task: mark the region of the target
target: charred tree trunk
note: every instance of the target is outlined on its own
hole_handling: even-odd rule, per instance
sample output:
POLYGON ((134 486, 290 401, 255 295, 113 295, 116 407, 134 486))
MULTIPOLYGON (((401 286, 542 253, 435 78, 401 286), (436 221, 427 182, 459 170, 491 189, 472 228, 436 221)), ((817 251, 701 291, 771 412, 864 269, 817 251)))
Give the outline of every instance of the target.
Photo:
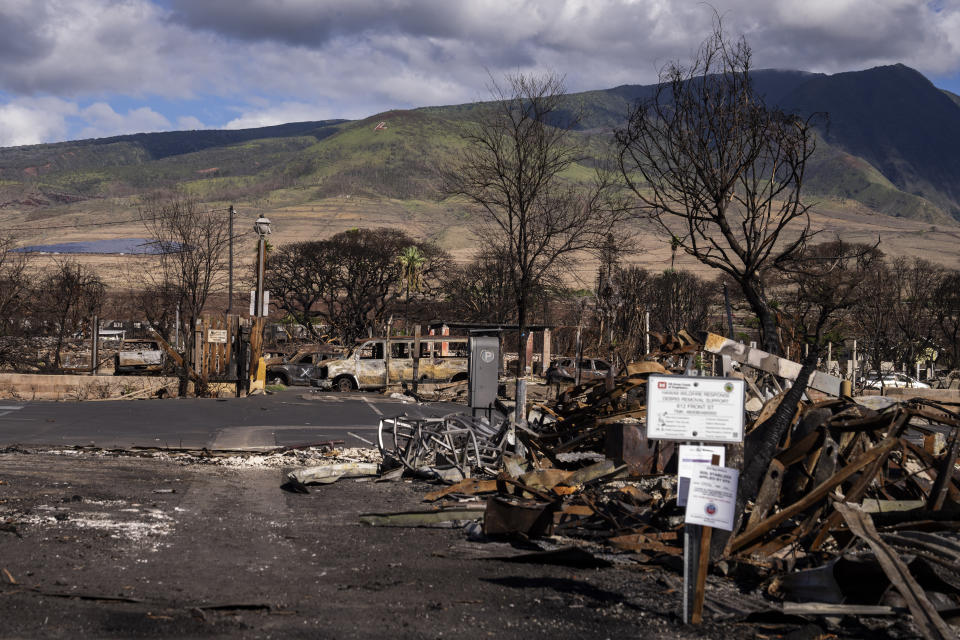
POLYGON ((755 499, 764 478, 782 439, 789 428, 797 412, 799 403, 807 387, 807 383, 816 366, 819 357, 820 349, 819 344, 812 344, 808 354, 804 360, 798 378, 783 398, 773 416, 757 428, 746 440, 744 447, 744 467, 739 479, 735 514, 736 518, 732 532, 722 532, 712 549, 711 555, 715 557, 719 555, 727 539, 738 531, 743 521, 744 510, 747 502, 755 499))
POLYGON ((190 376, 188 372, 195 367, 194 357, 195 349, 195 334, 197 321, 195 317, 191 316, 189 320, 189 327, 183 327, 184 334, 184 344, 185 350, 183 356, 184 367, 179 371, 178 392, 178 397, 183 398, 188 396, 190 376))
POLYGON ((777 333, 777 321, 776 314, 763 294, 759 283, 749 280, 745 280, 740 283, 745 296, 750 307, 759 321, 761 345, 763 350, 775 355, 781 355, 781 348, 777 333))

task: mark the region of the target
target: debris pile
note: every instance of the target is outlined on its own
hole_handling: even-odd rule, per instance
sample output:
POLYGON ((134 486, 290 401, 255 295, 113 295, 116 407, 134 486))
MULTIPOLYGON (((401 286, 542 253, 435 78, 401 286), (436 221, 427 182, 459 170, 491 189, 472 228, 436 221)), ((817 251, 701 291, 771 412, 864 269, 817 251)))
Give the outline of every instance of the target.
MULTIPOLYGON (((802 401, 758 490, 750 491, 731 535, 716 535, 710 556, 715 570, 734 578, 746 604, 748 592, 761 599, 751 605, 706 603, 715 615, 732 611, 745 617, 765 609, 782 616, 812 616, 829 626, 844 616, 896 616, 906 611, 925 638, 957 637, 947 622, 960 623, 960 484, 956 470, 960 447, 960 413, 955 405, 916 399, 900 403, 881 398, 834 397, 821 402, 802 401)), ((675 372, 699 349, 691 340, 666 337, 656 359, 629 365, 623 376, 568 388, 555 401, 532 408, 530 423, 459 416, 426 419, 403 416, 382 421, 379 444, 386 466, 442 481, 449 485, 425 495, 432 509, 400 514, 368 514, 362 521, 379 526, 459 526, 466 522, 483 521, 466 529, 472 539, 547 540, 541 547, 551 553, 573 548, 581 562, 584 554, 600 559, 678 567, 683 552, 684 508, 677 505, 677 452, 674 443, 645 438, 647 376, 675 372)), ((765 400, 752 380, 750 396, 760 411, 748 412, 746 445, 726 445, 728 467, 750 456, 753 443, 786 395, 785 391, 765 400)))

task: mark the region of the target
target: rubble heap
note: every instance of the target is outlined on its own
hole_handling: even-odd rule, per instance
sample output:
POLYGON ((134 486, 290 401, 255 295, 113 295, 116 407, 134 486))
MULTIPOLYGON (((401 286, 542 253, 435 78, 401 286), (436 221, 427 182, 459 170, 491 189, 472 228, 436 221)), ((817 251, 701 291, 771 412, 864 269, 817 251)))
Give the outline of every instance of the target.
MULTIPOLYGON (((945 620, 960 624, 960 487, 956 469, 960 446, 960 414, 956 405, 917 399, 897 403, 886 398, 839 397, 801 403, 755 496, 751 494, 730 536, 716 536, 711 554, 714 570, 746 582, 759 598, 707 602, 714 615, 754 615, 763 610, 794 616, 892 616, 907 610, 920 634, 932 638, 956 638, 956 631, 945 620)), ((549 553, 574 549, 579 563, 587 553, 596 562, 653 563, 675 567, 683 553, 684 508, 677 506, 675 443, 646 440, 644 423, 647 376, 681 372, 684 358, 700 348, 687 337, 661 339, 661 350, 650 360, 629 365, 623 376, 565 389, 556 400, 534 407, 529 424, 467 417, 413 420, 400 417, 382 423, 380 446, 389 475, 416 473, 448 484, 424 497, 435 506, 428 511, 400 514, 369 514, 367 524, 412 526, 483 521, 470 529, 472 538, 546 539, 549 553)), ((786 394, 782 391, 750 414, 745 445, 727 445, 728 467, 751 455, 752 434, 760 433, 786 394)))

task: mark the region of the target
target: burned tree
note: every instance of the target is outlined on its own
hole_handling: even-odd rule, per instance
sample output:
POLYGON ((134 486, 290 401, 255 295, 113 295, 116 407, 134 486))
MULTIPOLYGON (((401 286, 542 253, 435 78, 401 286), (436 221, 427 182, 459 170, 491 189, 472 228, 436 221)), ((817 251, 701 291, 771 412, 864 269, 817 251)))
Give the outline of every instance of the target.
POLYGON ((899 333, 899 347, 898 360, 904 368, 911 370, 927 351, 935 346, 936 322, 933 297, 943 276, 943 268, 921 258, 912 258, 898 257, 893 260, 890 268, 896 288, 896 294, 892 301, 891 311, 899 333))
POLYGON ((104 298, 105 286, 101 278, 89 268, 72 261, 57 262, 53 268, 44 274, 33 296, 33 304, 39 318, 52 329, 55 340, 50 367, 55 370, 62 368, 62 351, 67 337, 82 331, 97 313, 104 298))
POLYGON ((195 200, 184 198, 150 200, 140 211, 140 218, 152 240, 156 255, 157 268, 143 270, 147 287, 164 294, 171 302, 176 301, 180 311, 180 328, 184 337, 183 357, 185 366, 179 373, 179 395, 187 394, 189 371, 194 365, 195 326, 210 294, 222 286, 226 273, 229 242, 228 209, 206 210, 195 200))
POLYGON ((289 314, 294 321, 305 328, 314 339, 321 338, 313 319, 319 312, 317 307, 322 301, 336 298, 334 279, 339 265, 334 245, 326 241, 308 241, 286 245, 268 255, 265 271, 265 288, 271 292, 273 305, 289 314))
POLYGON ((647 307, 651 312, 651 330, 672 334, 685 330, 694 335, 706 329, 711 306, 715 302, 717 288, 715 284, 707 281, 688 271, 669 269, 652 278, 647 289, 647 307))
POLYGON ((28 283, 25 273, 26 261, 23 253, 15 251, 17 242, 14 236, 0 236, 0 366, 20 367, 26 354, 20 339, 24 322, 23 313, 28 283))
POLYGON ((854 335, 859 341, 859 347, 873 370, 879 372, 884 361, 894 360, 898 354, 899 337, 896 319, 891 311, 892 301, 898 297, 898 286, 889 265, 884 261, 878 263, 862 283, 864 295, 851 314, 851 325, 854 331, 854 335))
POLYGON ((543 278, 565 260, 580 252, 599 250, 605 243, 608 235, 625 216, 625 210, 615 201, 612 180, 603 171, 597 171, 591 184, 574 183, 566 176, 586 155, 574 132, 580 116, 570 111, 564 97, 563 79, 553 75, 539 77, 515 75, 507 77, 506 87, 494 83, 491 90, 493 101, 483 106, 479 120, 465 131, 466 148, 462 152, 462 160, 441 171, 445 194, 463 198, 476 207, 490 228, 485 238, 510 259, 505 275, 514 293, 519 331, 518 350, 523 368, 525 332, 532 293, 541 285, 543 278))
MULTIPOLYGON (((504 324, 516 322, 516 295, 510 280, 503 275, 510 269, 510 259, 504 252, 490 248, 481 251, 470 263, 449 268, 443 277, 441 290, 444 300, 444 311, 450 318, 463 321, 504 324)), ((542 312, 547 306, 551 297, 561 291, 563 284, 554 272, 541 278, 541 286, 531 293, 528 303, 528 318, 542 312)))
POLYGON ((838 239, 833 242, 805 246, 779 266, 790 292, 788 302, 782 311, 789 319, 789 328, 809 348, 795 383, 785 393, 772 417, 751 432, 745 441, 744 466, 740 479, 736 512, 741 515, 745 505, 756 493, 781 442, 791 425, 810 377, 815 370, 827 333, 844 321, 846 312, 855 307, 866 294, 863 283, 882 260, 883 254, 874 246, 844 243, 838 239))
POLYGON ((938 332, 939 345, 944 353, 943 359, 951 370, 960 368, 960 272, 952 269, 943 273, 932 299, 932 309, 938 332))
POLYGON ((838 239, 830 242, 807 246, 781 265, 780 272, 786 286, 782 311, 787 320, 785 329, 793 335, 797 343, 806 345, 808 353, 814 352, 818 355, 825 342, 825 336, 846 321, 848 313, 859 305, 871 292, 863 285, 883 264, 883 253, 874 245, 846 243, 838 239))
POLYGON ((326 240, 297 243, 283 247, 268 258, 266 268, 266 286, 273 294, 272 304, 289 314, 315 337, 319 337, 314 325, 314 318, 322 319, 345 346, 366 334, 366 330, 382 323, 391 306, 402 298, 407 286, 401 255, 412 248, 416 249, 418 289, 425 295, 431 295, 439 285, 439 276, 449 265, 449 256, 433 244, 426 242, 417 242, 400 230, 383 229, 350 229, 326 240))
POLYGON ((419 268, 422 284, 428 292, 435 286, 438 274, 445 268, 449 260, 447 254, 431 243, 418 243, 401 231, 383 228, 374 230, 362 229, 349 230, 333 236, 328 242, 333 251, 336 269, 332 281, 334 287, 323 302, 323 314, 344 345, 365 334, 368 327, 374 327, 382 323, 390 305, 401 298, 402 267, 398 257, 407 247, 414 246, 420 251, 423 261, 419 268))
POLYGON ((729 43, 718 20, 715 28, 689 67, 674 62, 665 67, 652 97, 640 101, 630 115, 627 126, 616 132, 617 156, 622 175, 641 203, 641 213, 657 224, 675 248, 684 251, 707 266, 721 270, 736 281, 760 323, 762 345, 767 352, 779 353, 776 316, 765 288, 765 273, 794 256, 811 235, 807 205, 800 200, 806 165, 815 148, 811 122, 767 105, 754 90, 751 78, 751 51, 744 39, 729 43))

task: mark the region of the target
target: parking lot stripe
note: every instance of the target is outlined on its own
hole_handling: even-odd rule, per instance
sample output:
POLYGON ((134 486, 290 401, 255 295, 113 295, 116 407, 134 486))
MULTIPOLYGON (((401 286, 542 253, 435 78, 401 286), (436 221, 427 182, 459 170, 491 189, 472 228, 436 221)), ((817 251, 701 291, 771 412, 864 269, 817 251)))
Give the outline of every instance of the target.
POLYGON ((364 397, 363 399, 366 404, 379 416, 383 416, 384 415, 382 411, 377 408, 368 398, 364 397))

